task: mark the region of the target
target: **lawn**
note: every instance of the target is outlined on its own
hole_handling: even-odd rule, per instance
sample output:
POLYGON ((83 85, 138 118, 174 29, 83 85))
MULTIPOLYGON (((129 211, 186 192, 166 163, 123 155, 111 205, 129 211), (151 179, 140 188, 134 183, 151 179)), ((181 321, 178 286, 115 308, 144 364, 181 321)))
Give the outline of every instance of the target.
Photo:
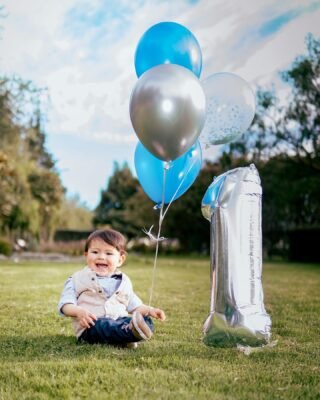
MULTIPOLYGON (((273 263, 264 265, 263 281, 266 307, 273 320, 272 339, 279 341, 276 347, 246 355, 235 349, 206 347, 202 341, 202 324, 208 313, 209 303, 209 259, 183 258, 165 258, 160 255, 158 265, 153 303, 166 311, 168 320, 164 323, 156 322, 156 332, 151 341, 143 344, 135 350, 96 345, 77 345, 69 319, 57 316, 56 306, 65 279, 82 265, 74 263, 66 264, 20 262, 16 263, 1 261, 0 266, 1 301, 0 306, 0 399, 155 399, 320 399, 320 344, 319 315, 320 265, 273 263)), ((132 279, 137 293, 146 301, 151 280, 152 258, 130 258, 123 269, 132 279)))

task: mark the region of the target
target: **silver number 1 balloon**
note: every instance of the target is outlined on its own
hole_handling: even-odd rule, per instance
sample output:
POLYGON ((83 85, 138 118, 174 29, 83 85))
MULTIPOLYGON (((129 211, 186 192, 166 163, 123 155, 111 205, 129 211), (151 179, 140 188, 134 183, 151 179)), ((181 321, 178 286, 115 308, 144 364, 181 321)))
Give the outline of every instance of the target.
POLYGON ((269 342, 271 334, 271 320, 265 309, 263 299, 263 290, 261 281, 262 267, 261 199, 262 195, 259 173, 253 164, 249 167, 238 168, 229 171, 215 179, 208 188, 202 201, 202 215, 211 222, 211 284, 210 313, 204 324, 204 342, 210 346, 234 346, 238 344, 253 346, 258 346, 269 342))

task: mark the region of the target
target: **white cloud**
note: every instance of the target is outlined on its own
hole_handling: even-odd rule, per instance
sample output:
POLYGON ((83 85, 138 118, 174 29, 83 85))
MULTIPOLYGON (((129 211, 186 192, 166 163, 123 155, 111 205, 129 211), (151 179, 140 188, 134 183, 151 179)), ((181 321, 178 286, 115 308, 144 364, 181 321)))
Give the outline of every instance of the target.
POLYGON ((270 78, 274 79, 275 75, 280 71, 288 68, 297 55, 305 53, 305 45, 304 40, 307 33, 311 31, 318 36, 320 33, 320 9, 312 14, 306 14, 288 24, 285 29, 281 31, 276 35, 272 37, 247 60, 241 65, 237 64, 236 72, 245 78, 263 84, 270 83, 270 78))
POLYGON ((34 70, 43 71, 42 65, 45 65, 48 57, 52 60, 54 54, 56 50, 54 40, 55 36, 61 27, 62 15, 75 0, 67 0, 63 2, 58 2, 37 0, 27 1, 8 0, 3 2, 4 8, 8 17, 2 21, 3 28, 2 39, 0 43, 1 49, 1 54, 6 55, 1 58, 2 71, 8 73, 15 73, 23 75, 27 72, 33 80, 36 76, 31 72, 34 70))
MULTIPOLYGON (((87 26, 84 36, 72 36, 67 25, 68 36, 65 31, 66 14, 73 7, 78 7, 90 17, 102 3, 98 1, 88 3, 71 0, 60 2, 35 0, 24 2, 14 0, 5 5, 13 22, 8 27, 5 38, 10 36, 10 41, 4 39, 4 47, 9 56, 4 61, 4 71, 13 71, 33 80, 40 85, 48 86, 53 108, 48 129, 51 134, 90 135, 90 125, 93 132, 102 121, 114 129, 114 134, 109 136, 114 141, 114 135, 118 133, 120 142, 122 132, 134 134, 131 127, 128 110, 130 94, 136 81, 134 66, 134 52, 139 39, 146 29, 155 23, 165 20, 174 20, 186 25, 198 37, 203 53, 203 77, 224 70, 238 73, 250 82, 260 79, 268 80, 281 67, 297 52, 296 45, 288 49, 288 38, 295 37, 294 43, 303 43, 303 32, 311 25, 305 22, 311 20, 309 15, 292 22, 270 41, 256 41, 242 52, 235 49, 236 57, 231 53, 240 37, 245 38, 245 32, 251 32, 267 19, 289 8, 300 6, 311 2, 289 1, 280 2, 267 0, 257 2, 251 1, 248 8, 248 1, 217 0, 215 1, 203 0, 192 6, 181 0, 174 3, 166 2, 147 1, 139 7, 133 3, 122 1, 120 5, 125 8, 131 6, 131 22, 121 30, 118 19, 112 25, 108 19, 108 33, 119 31, 117 39, 112 42, 102 42, 93 48, 95 37, 105 35, 106 26, 87 26)), ((316 19, 314 15, 311 26, 316 25, 316 19)))

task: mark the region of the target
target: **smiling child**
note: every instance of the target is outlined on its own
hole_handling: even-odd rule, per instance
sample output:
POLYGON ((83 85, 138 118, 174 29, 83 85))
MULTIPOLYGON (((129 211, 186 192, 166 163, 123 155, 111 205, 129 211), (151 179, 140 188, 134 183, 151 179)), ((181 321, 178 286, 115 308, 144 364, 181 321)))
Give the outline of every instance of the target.
POLYGON ((165 321, 165 314, 163 310, 145 305, 133 290, 132 284, 128 276, 119 270, 126 258, 126 240, 120 232, 110 229, 94 231, 87 239, 85 247, 86 267, 74 273, 65 283, 58 307, 61 315, 72 317, 76 335, 79 341, 92 344, 96 343, 122 345, 133 348, 137 342, 150 339, 154 331, 154 324, 150 317, 165 321))

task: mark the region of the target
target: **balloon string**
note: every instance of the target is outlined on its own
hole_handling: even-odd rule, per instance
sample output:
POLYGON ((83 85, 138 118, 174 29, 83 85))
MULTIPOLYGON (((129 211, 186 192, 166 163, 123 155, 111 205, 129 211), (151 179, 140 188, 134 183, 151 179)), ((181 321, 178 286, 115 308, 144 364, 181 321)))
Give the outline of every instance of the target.
POLYGON ((165 192, 167 172, 170 167, 169 161, 164 164, 163 180, 162 193, 162 198, 159 217, 159 224, 157 236, 156 238, 152 235, 151 231, 153 226, 148 230, 150 231, 143 230, 152 240, 156 241, 156 245, 154 262, 152 276, 152 281, 150 290, 149 305, 150 307, 151 303, 154 289, 155 277, 156 273, 157 261, 159 249, 159 242, 166 239, 160 236, 161 233, 162 223, 167 212, 184 181, 191 170, 195 164, 196 160, 193 161, 187 171, 170 200, 170 201, 164 211, 165 192))
POLYGON ((166 213, 167 213, 169 208, 174 200, 179 190, 187 176, 195 164, 196 162, 196 160, 193 160, 193 161, 189 167, 189 168, 183 177, 183 178, 177 188, 166 208, 163 214, 163 218, 165 217, 166 213))
POLYGON ((149 304, 147 305, 151 306, 152 299, 154 288, 155 278, 156 272, 157 262, 159 247, 159 242, 164 239, 160 237, 162 224, 164 217, 163 211, 164 207, 165 192, 166 182, 167 171, 170 167, 168 162, 166 162, 164 166, 163 177, 162 195, 162 199, 159 217, 159 221, 158 232, 156 240, 156 245, 154 261, 153 269, 152 274, 152 280, 150 289, 149 304))

